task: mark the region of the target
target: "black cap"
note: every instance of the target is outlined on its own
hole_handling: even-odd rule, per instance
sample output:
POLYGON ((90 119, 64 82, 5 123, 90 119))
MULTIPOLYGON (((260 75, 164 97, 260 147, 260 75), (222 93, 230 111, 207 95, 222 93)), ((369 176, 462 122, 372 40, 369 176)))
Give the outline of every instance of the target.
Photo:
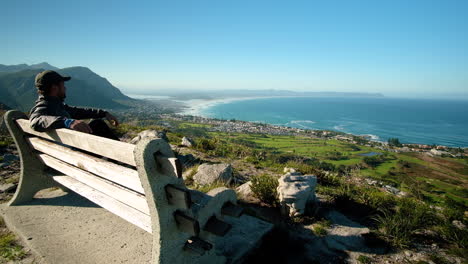
POLYGON ((35 78, 35 86, 38 88, 42 87, 46 87, 52 84, 54 84, 63 81, 67 81, 71 79, 71 77, 66 77, 62 76, 56 72, 51 70, 47 70, 37 74, 35 78))

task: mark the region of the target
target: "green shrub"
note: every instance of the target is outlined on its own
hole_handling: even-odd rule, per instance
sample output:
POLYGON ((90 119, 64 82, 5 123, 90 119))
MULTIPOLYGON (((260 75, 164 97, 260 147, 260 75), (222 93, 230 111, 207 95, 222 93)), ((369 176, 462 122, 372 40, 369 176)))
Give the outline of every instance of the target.
POLYGON ((327 153, 325 158, 329 160, 336 160, 334 161, 343 160, 348 160, 349 158, 349 157, 338 151, 332 151, 327 153))
POLYGON ((265 174, 252 177, 251 182, 252 180, 251 189, 255 197, 259 199, 264 203, 276 206, 278 203, 278 193, 277 195, 278 180, 276 177, 265 174))
POLYGON ((208 152, 214 150, 223 145, 218 138, 214 137, 216 138, 198 138, 196 141, 195 148, 200 151, 204 152, 208 152))
POLYGON ((194 182, 193 177, 198 171, 198 169, 199 165, 196 165, 186 170, 188 171, 190 170, 189 174, 186 176, 184 181, 186 185, 192 186, 194 182))
POLYGON ((197 189, 199 191, 206 193, 216 188, 222 187, 226 187, 225 183, 224 183, 220 181, 217 181, 213 183, 207 185, 197 186, 194 188, 197 189))
POLYGON ((2 263, 10 261, 19 260, 23 258, 26 254, 23 250, 22 246, 21 246, 16 243, 16 239, 14 235, 6 230, 5 228, 5 224, 3 218, 0 217, 0 228, 4 229, 0 231, 0 262, 2 263))
POLYGON ((372 168, 374 168, 378 166, 385 161, 384 160, 379 154, 378 156, 367 156, 363 158, 363 162, 367 165, 372 168))
MULTIPOLYGON (((468 231, 466 228, 462 229, 460 229, 454 226, 452 222, 449 218, 445 218, 443 222, 435 228, 435 229, 439 235, 440 234, 444 240, 452 244, 454 248, 453 249, 453 250, 460 249, 468 249, 468 231)), ((468 253, 464 253, 467 254, 468 256, 468 253)))
POLYGON ((447 260, 443 257, 439 255, 434 253, 434 254, 429 255, 429 258, 433 263, 438 264, 450 264, 451 262, 447 260))
POLYGON ((313 231, 315 235, 320 236, 326 236, 328 233, 325 227, 321 225, 316 225, 313 227, 313 231))
POLYGON ((317 173, 316 174, 318 183, 325 186, 339 186, 339 185, 343 184, 343 179, 338 174, 334 173, 325 173, 319 172, 317 173))
POLYGON ((7 136, 3 137, 4 136, 0 136, 0 148, 7 147, 15 142, 13 140, 11 137, 7 136))
POLYGON ((328 229, 331 225, 331 223, 329 220, 323 219, 325 220, 317 221, 317 222, 313 224, 313 231, 315 235, 320 236, 325 236, 328 234, 327 227, 328 229))
POLYGON ((398 138, 389 138, 388 141, 388 145, 391 146, 402 147, 402 145, 399 140, 398 138))
POLYGON ((415 231, 421 231, 435 225, 440 221, 432 208, 421 202, 408 198, 400 200, 395 208, 381 210, 382 214, 377 216, 375 219, 378 223, 379 229, 384 238, 394 246, 400 248, 407 248, 414 240, 414 235, 415 231))
POLYGON ((372 263, 372 259, 370 257, 363 255, 361 255, 356 259, 360 262, 358 263, 368 264, 372 263))
POLYGON ((183 135, 178 133, 167 133, 166 135, 168 138, 170 144, 176 145, 180 144, 181 141, 183 137, 183 135))
POLYGON ((369 207, 376 211, 381 210, 381 208, 393 208, 396 204, 396 200, 393 196, 376 189, 367 187, 368 188, 360 188, 356 193, 354 199, 358 202, 364 204, 369 207))
POLYGON ((22 259, 26 254, 22 249, 22 247, 16 243, 14 234, 9 233, 7 234, 1 234, 0 237, 0 257, 4 259, 10 261, 22 259))

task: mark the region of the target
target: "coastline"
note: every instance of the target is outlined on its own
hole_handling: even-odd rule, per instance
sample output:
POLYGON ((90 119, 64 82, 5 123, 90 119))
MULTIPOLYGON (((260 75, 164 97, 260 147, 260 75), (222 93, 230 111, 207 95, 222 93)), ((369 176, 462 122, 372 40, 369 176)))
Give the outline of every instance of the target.
MULTIPOLYGON (((315 128, 316 120, 290 120, 286 123, 266 123, 275 126, 298 128, 314 131, 312 130, 326 130, 339 132, 359 136, 363 136, 369 140, 376 142, 385 143, 387 138, 397 137, 404 143, 408 144, 412 143, 417 144, 437 145, 453 147, 459 147, 464 148, 466 144, 452 143, 449 138, 438 140, 416 140, 406 139, 397 135, 392 135, 388 133, 383 135, 372 133, 372 130, 364 131, 365 130, 358 131, 348 130, 346 126, 336 125, 324 129, 323 125, 315 128)), ((196 116, 206 118, 216 118, 216 116, 210 115, 210 112, 206 109, 223 104, 228 104, 234 102, 260 99, 283 98, 302 98, 305 96, 246 96, 244 97, 230 97, 207 99, 199 99, 177 100, 170 98, 166 98, 164 99, 160 97, 147 100, 157 102, 163 101, 177 103, 178 107, 174 109, 175 114, 191 116, 196 116)), ((259 121, 245 120, 246 122, 259 123, 265 123, 265 121, 259 121)))
MULTIPOLYGON (((229 103, 237 101, 243 101, 260 99, 281 98, 291 98, 302 97, 300 96, 264 96, 260 97, 242 97, 230 98, 208 99, 202 99, 180 100, 172 100, 181 103, 188 107, 185 109, 181 109, 181 111, 175 114, 198 116, 206 118, 213 118, 203 113, 203 109, 204 110, 217 105, 229 103)), ((282 124, 269 124, 275 126, 294 127, 309 130, 321 130, 310 127, 301 124, 302 122, 315 123, 314 121, 306 120, 297 120, 282 124), (295 124, 292 126, 288 125, 290 124, 295 124)), ((371 134, 359 134, 355 136, 362 136, 367 138, 371 141, 382 143, 386 143, 377 135, 371 134)), ((341 129, 337 129, 334 127, 328 130, 346 133, 351 135, 351 133, 346 132, 341 129)), ((256 123, 251 121, 245 121, 243 122, 247 122, 256 123)))
POLYGON ((209 117, 203 114, 203 110, 207 109, 216 105, 229 103, 237 101, 243 101, 259 99, 277 98, 281 98, 292 97, 292 96, 260 96, 258 97, 236 97, 228 98, 206 99, 202 99, 180 100, 173 100, 173 101, 181 103, 187 106, 187 108, 182 110, 176 114, 187 115, 191 115, 196 116, 209 117))

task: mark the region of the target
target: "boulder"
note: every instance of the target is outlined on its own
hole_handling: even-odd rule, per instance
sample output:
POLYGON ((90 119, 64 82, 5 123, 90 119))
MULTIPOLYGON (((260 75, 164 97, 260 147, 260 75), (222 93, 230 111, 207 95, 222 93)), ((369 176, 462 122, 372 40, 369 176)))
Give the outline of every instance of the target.
POLYGON ((193 179, 192 177, 194 174, 195 168, 190 168, 188 169, 184 172, 183 172, 182 176, 183 180, 188 180, 188 179, 192 180, 193 179))
POLYGON ((0 134, 7 134, 8 132, 8 130, 5 123, 3 118, 0 117, 0 134))
POLYGON ((284 173, 293 173, 297 172, 296 169, 287 167, 286 166, 283 170, 284 173))
POLYGON ((317 182, 316 176, 312 175, 303 175, 299 176, 288 173, 279 178, 279 184, 277 188, 281 209, 282 215, 295 216, 304 214, 307 204, 313 202, 316 198, 315 193, 315 189, 317 182))
POLYGON ((201 185, 206 185, 211 184, 215 182, 223 182, 228 184, 232 182, 233 176, 233 170, 231 164, 221 163, 223 164, 205 164, 200 165, 197 172, 193 177, 194 183, 201 185))
POLYGON ((396 188, 389 185, 386 185, 382 187, 388 192, 392 194, 397 195, 400 193, 400 190, 396 188))
POLYGON ((193 154, 188 154, 184 155, 177 155, 177 157, 184 168, 192 167, 195 163, 199 161, 198 157, 197 159, 193 154))
POLYGON ((238 193, 239 198, 248 198, 253 197, 253 193, 251 189, 251 186, 252 182, 250 181, 247 182, 237 187, 236 189, 237 195, 238 193))
POLYGON ((166 132, 162 131, 150 130, 145 130, 141 132, 129 142, 132 144, 136 144, 141 140, 147 138, 151 139, 154 138, 160 138, 168 142, 168 139, 166 135, 166 132))
POLYGON ((19 161, 19 157, 17 155, 9 154, 5 154, 3 157, 2 162, 7 163, 9 163, 13 161, 19 161))
POLYGON ((191 138, 185 137, 183 137, 181 143, 182 146, 190 147, 194 146, 194 142, 191 138))
POLYGON ((0 184, 0 193, 6 192, 10 192, 9 191, 14 189, 16 186, 16 185, 11 183, 8 183, 4 184, 0 184))
POLYGON ((453 220, 455 221, 452 221, 453 226, 457 228, 457 229, 464 230, 466 227, 462 222, 458 220, 453 220))

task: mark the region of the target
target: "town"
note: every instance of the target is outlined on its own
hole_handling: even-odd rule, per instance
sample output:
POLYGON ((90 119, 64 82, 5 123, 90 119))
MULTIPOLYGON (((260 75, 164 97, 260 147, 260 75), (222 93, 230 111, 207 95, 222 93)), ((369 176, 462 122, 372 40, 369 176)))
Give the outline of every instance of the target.
MULTIPOLYGON (((162 114, 158 116, 162 120, 169 120, 189 122, 203 124, 208 126, 208 131, 224 132, 231 133, 246 133, 274 135, 293 136, 300 136, 325 139, 334 139, 354 144, 364 145, 370 147, 374 147, 386 151, 398 153, 407 152, 415 152, 424 153, 430 156, 434 156, 459 158, 468 157, 468 148, 455 148, 446 146, 408 143, 394 144, 373 140, 367 135, 354 135, 341 132, 325 130, 313 130, 289 127, 272 125, 264 123, 250 122, 235 120, 226 120, 209 118, 197 116, 173 114, 162 114)), ((167 126, 171 126, 166 122, 161 122, 160 125, 167 126)))

